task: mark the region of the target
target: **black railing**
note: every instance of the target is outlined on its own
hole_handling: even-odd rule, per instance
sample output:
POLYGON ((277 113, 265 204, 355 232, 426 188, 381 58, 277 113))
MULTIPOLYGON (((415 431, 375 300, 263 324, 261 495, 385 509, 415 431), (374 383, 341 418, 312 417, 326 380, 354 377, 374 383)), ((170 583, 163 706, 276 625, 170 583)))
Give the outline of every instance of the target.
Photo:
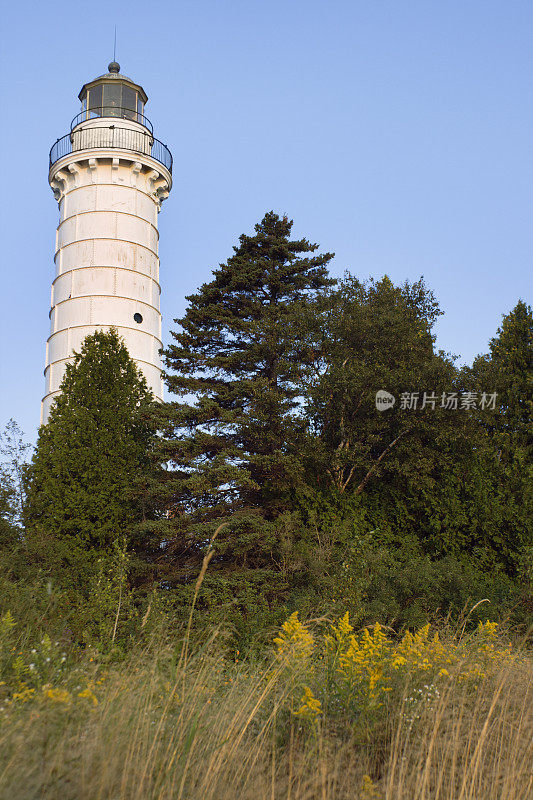
POLYGON ((50 150, 49 163, 50 167, 63 157, 77 151, 114 148, 150 156, 172 172, 172 155, 168 147, 148 133, 112 125, 108 127, 94 127, 80 128, 58 139, 50 150))
POLYGON ((78 125, 86 121, 98 118, 102 118, 127 119, 138 123, 149 129, 153 135, 153 126, 150 120, 146 116, 131 109, 106 105, 108 106, 86 109, 75 116, 71 123, 71 131, 78 125))

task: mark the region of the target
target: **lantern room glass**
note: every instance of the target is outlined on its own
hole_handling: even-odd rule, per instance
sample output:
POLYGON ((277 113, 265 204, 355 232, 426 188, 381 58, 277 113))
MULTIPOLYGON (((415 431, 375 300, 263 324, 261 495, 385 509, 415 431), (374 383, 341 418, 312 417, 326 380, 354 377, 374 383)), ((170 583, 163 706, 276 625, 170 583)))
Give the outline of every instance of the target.
POLYGON ((92 88, 88 93, 88 98, 89 118, 97 117, 102 115, 102 85, 99 85, 92 88))
POLYGON ((123 116, 129 119, 136 120, 136 112, 137 92, 129 86, 123 84, 122 89, 122 104, 123 116))
POLYGON ((84 119, 91 119, 97 117, 115 117, 129 119, 143 124, 143 118, 144 104, 137 90, 131 86, 117 81, 103 82, 89 88, 82 100, 81 110, 84 119))

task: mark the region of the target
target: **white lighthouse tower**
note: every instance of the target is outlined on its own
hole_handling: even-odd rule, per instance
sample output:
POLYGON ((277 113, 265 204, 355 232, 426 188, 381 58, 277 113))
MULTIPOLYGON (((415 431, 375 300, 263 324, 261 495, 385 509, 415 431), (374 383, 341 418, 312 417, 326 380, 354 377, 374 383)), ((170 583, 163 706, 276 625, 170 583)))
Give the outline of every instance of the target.
POLYGON ((50 153, 49 182, 59 205, 60 217, 56 238, 55 257, 56 274, 52 286, 50 319, 51 327, 46 349, 46 389, 42 404, 41 421, 46 423, 53 400, 57 396, 66 365, 88 334, 114 326, 123 338, 130 354, 144 375, 156 398, 162 399, 160 352, 161 345, 161 324, 157 218, 163 201, 172 188, 172 156, 167 147, 154 137, 152 125, 144 114, 147 97, 142 87, 120 73, 119 63, 111 62, 108 73, 84 85, 79 95, 81 111, 72 122, 70 132, 55 142, 50 153))

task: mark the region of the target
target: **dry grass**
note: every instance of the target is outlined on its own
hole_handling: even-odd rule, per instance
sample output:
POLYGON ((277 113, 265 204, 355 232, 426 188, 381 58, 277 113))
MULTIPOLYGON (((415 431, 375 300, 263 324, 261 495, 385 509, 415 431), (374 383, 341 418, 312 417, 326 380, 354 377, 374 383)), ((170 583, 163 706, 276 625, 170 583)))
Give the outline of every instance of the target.
POLYGON ((292 682, 278 661, 256 666, 231 664, 205 649, 184 663, 164 649, 110 670, 102 683, 94 685, 98 706, 74 696, 67 702, 53 702, 44 695, 26 703, 12 704, 0 717, 0 797, 4 800, 236 800, 433 800, 525 800, 533 796, 533 659, 521 656, 492 671, 477 690, 453 683, 431 702, 422 704, 414 716, 407 701, 409 690, 406 686, 403 706, 392 706, 378 733, 324 723, 312 733, 288 712, 292 682))
POLYGON ((475 693, 465 685, 458 691, 457 684, 450 684, 433 708, 426 708, 414 726, 404 716, 400 717, 387 766, 383 792, 385 797, 409 800, 526 800, 533 797, 533 662, 529 659, 517 659, 489 676, 475 693))

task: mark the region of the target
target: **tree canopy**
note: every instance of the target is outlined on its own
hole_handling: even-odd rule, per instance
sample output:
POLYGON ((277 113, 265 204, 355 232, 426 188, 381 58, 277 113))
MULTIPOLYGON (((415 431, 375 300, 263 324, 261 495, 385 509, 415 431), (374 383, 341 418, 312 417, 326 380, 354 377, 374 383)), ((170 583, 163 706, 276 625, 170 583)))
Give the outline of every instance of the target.
POLYGON ((242 233, 229 258, 213 270, 212 279, 187 298, 188 305, 163 355, 171 401, 157 404, 115 330, 89 335, 66 373, 47 425, 41 428, 31 467, 8 473, 4 465, 0 490, 0 538, 7 548, 23 544, 27 554, 80 588, 103 557, 115 558, 119 578, 110 579, 121 598, 127 570, 131 586, 160 590, 174 607, 188 609, 207 550, 211 559, 198 602, 214 617, 229 615, 234 625, 263 616, 267 623, 290 608, 327 609, 334 600, 347 608, 390 609, 391 619, 414 625, 438 602, 439 608, 460 607, 475 586, 486 596, 510 596, 510 586, 533 586, 533 438, 532 434, 533 322, 531 308, 522 301, 504 318, 485 355, 459 370, 452 356, 436 348, 434 325, 442 311, 424 280, 396 285, 387 277, 365 282, 348 273, 338 283, 327 274, 332 257, 305 238, 291 238, 293 222, 270 211, 250 235, 242 233), (391 401, 385 410, 377 401, 377 393, 386 392, 391 401))

